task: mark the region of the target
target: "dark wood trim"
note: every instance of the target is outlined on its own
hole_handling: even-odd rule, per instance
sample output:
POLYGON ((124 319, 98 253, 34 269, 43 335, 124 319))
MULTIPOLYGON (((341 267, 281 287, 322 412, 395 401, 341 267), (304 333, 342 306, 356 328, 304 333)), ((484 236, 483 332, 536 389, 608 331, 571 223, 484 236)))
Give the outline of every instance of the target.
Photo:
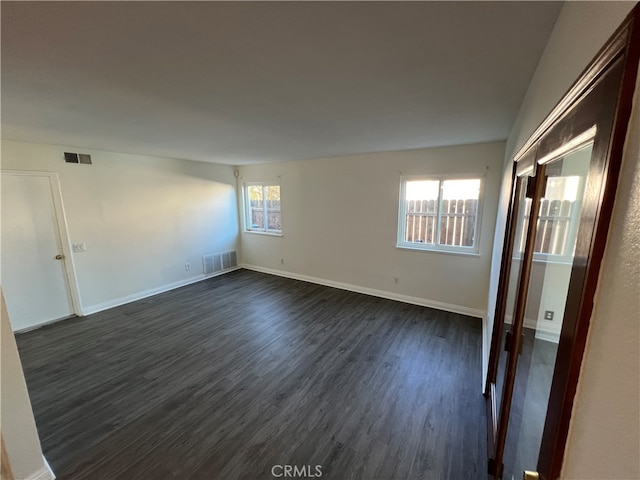
MULTIPOLYGON (((592 245, 599 234, 596 228, 596 220, 599 215, 603 186, 606 176, 608 152, 616 107, 617 91, 619 87, 622 73, 622 63, 618 61, 595 91, 569 115, 549 132, 549 137, 545 150, 554 149, 564 131, 573 131, 569 126, 583 119, 596 120, 598 132, 594 140, 581 217, 563 320, 554 373, 538 462, 538 471, 548 478, 555 478, 552 473, 553 458, 563 451, 567 432, 562 433, 561 418, 566 415, 566 405, 572 405, 575 391, 571 392, 568 379, 572 364, 580 349, 580 361, 584 350, 579 348, 580 342, 580 331, 584 331, 585 341, 589 318, 585 321, 586 281, 593 264, 592 245), (564 438, 564 442, 559 442, 560 438, 564 438)), ((569 408, 568 419, 571 412, 569 408)))
POLYGON ((539 214, 540 201, 545 187, 544 175, 545 165, 537 169, 536 175, 528 180, 534 182, 533 195, 523 256, 519 281, 515 299, 515 309, 511 327, 512 341, 508 352, 504 383, 501 395, 500 411, 498 417, 498 426, 495 443, 495 454, 494 459, 496 467, 495 478, 502 478, 503 456, 507 433, 510 412, 520 347, 522 342, 523 325, 535 244, 536 226, 539 214))
POLYGON ((515 232, 514 212, 517 212, 519 205, 519 197, 521 182, 515 177, 516 167, 515 163, 512 170, 511 181, 513 188, 510 187, 512 194, 509 205, 506 221, 506 228, 502 252, 501 263, 497 293, 497 300, 493 323, 489 360, 488 364, 484 395, 486 399, 487 417, 487 439, 488 471, 489 475, 495 475, 495 461, 496 451, 495 446, 498 422, 497 415, 496 392, 495 384, 496 380, 498 361, 501 348, 502 329, 504 321, 504 315, 506 308, 506 298, 511 265, 511 257, 515 232))
POLYGON ((506 219, 506 224, 501 259, 496 305, 493 320, 492 336, 490 347, 490 356, 488 364, 486 381, 485 386, 485 397, 491 397, 490 385, 495 384, 499 354, 502 325, 506 308, 506 298, 511 265, 511 260, 513 249, 513 241, 515 237, 515 228, 514 215, 517 211, 519 206, 519 195, 521 186, 521 182, 516 178, 516 163, 513 164, 511 179, 511 188, 512 193, 506 219))
POLYGON ((487 404, 487 434, 488 472, 493 477, 496 473, 496 448, 499 418, 497 413, 496 382, 499 358, 502 351, 502 332, 506 310, 506 302, 512 265, 513 247, 517 226, 516 213, 519 207, 519 201, 522 185, 522 177, 532 174, 536 166, 535 157, 535 149, 531 149, 526 156, 522 157, 519 162, 513 164, 510 187, 512 192, 506 220, 505 234, 502 252, 496 306, 494 315, 489 359, 484 394, 487 404))
MULTIPOLYGON (((616 31, 610 40, 599 52, 591 63, 581 74, 578 79, 570 88, 560 101, 515 155, 514 160, 516 162, 532 148, 538 141, 553 125, 559 121, 572 106, 579 102, 593 84, 608 68, 612 62, 625 48, 628 43, 628 18, 616 31)), ((638 9, 637 4, 634 11, 638 9)))
POLYGON ((500 349, 499 343, 502 332, 501 328, 506 310, 506 297, 511 269, 511 262, 513 254, 513 242, 516 232, 515 214, 519 207, 520 184, 517 179, 528 174, 533 174, 535 167, 535 149, 531 149, 520 161, 513 164, 511 183, 512 194, 506 220, 505 235, 502 252, 496 305, 490 350, 490 355, 487 372, 487 377, 485 387, 485 397, 489 392, 488 387, 489 383, 495 383, 500 349))
POLYGON ((487 413, 487 433, 488 473, 492 476, 496 474, 496 446, 498 427, 498 420, 496 390, 496 382, 499 358, 502 351, 502 333, 506 309, 506 302, 512 263, 513 248, 517 225, 516 214, 520 206, 519 200, 523 181, 522 177, 516 177, 516 165, 514 162, 512 173, 512 195, 506 221, 506 229, 502 253, 500 274, 497 295, 497 300, 493 323, 490 351, 490 355, 485 386, 485 393, 487 413))
MULTIPOLYGON (((623 39, 628 47, 620 61, 621 79, 616 97, 617 105, 614 115, 611 134, 606 145, 601 146, 605 149, 602 181, 603 187, 597 199, 599 208, 595 214, 593 242, 588 246, 586 262, 575 275, 584 275, 579 304, 566 306, 575 309, 575 325, 566 325, 572 336, 572 344, 561 357, 559 349, 556 367, 560 375, 554 375, 554 381, 551 392, 550 402, 559 402, 560 408, 548 412, 544 433, 539 464, 539 471, 547 472, 549 478, 554 479, 560 476, 574 401, 593 308, 593 303, 606 244, 627 133, 631 113, 640 57, 640 4, 636 6, 614 39, 616 43, 623 39)), ((568 340, 564 327, 561 336, 561 345, 568 340)))

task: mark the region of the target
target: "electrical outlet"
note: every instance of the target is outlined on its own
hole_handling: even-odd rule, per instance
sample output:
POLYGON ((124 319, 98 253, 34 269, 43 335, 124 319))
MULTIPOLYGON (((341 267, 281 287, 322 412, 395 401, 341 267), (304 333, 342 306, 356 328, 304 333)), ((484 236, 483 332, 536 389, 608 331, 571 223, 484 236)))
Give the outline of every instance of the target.
POLYGON ((280 259, 280 263, 283 264, 284 264, 284 259, 280 259))
POLYGON ((397 284, 398 284, 399 279, 397 278, 399 277, 394 277, 394 283, 397 284))
POLYGON ((191 265, 188 263, 186 263, 185 266, 185 271, 190 271, 191 265))
POLYGON ((549 310, 546 310, 544 314, 544 319, 552 321, 554 317, 554 312, 549 310))

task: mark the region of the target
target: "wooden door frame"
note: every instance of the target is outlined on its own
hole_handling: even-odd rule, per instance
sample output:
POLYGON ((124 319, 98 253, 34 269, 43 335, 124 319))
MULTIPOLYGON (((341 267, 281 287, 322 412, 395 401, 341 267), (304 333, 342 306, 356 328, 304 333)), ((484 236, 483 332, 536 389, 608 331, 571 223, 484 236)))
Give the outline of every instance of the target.
MULTIPOLYGON (((571 121, 582 104, 606 76, 616 68, 621 69, 612 119, 611 132, 606 141, 593 146, 602 165, 601 189, 589 193, 594 216, 591 226, 593 233, 592 243, 579 246, 584 259, 580 262, 574 262, 565 312, 568 321, 563 323, 537 468, 543 479, 556 479, 560 475, 580 369, 583 358, 599 273, 604 253, 622 159, 623 149, 632 108, 640 57, 640 4, 635 6, 631 13, 563 98, 515 156, 512 178, 512 193, 507 218, 507 227, 504 241, 485 390, 487 399, 489 474, 496 478, 501 476, 501 463, 506 431, 506 420, 495 418, 495 386, 506 301, 506 293, 511 267, 510 255, 514 236, 514 214, 517 204, 514 181, 521 165, 534 156, 544 174, 545 163, 556 158, 552 153, 585 128, 584 124, 573 130, 571 121)), ((505 386, 514 378, 517 359, 508 365, 515 370, 506 372, 505 386)), ((508 413, 508 406, 501 405, 501 410, 508 413)), ((521 340, 517 335, 514 343, 519 344, 521 340)), ((532 218, 537 215, 532 206, 532 218)))
MULTIPOLYGON (((70 296, 72 309, 74 314, 80 316, 84 316, 75 268, 70 239, 68 232, 66 218, 61 191, 58 172, 41 171, 6 170, 1 169, 0 174, 28 177, 44 177, 48 179, 52 197, 52 203, 54 208, 56 232, 60 241, 62 253, 65 257, 64 262, 64 279, 67 285, 70 296)), ((46 322, 33 327, 34 329, 52 322, 46 322)), ((32 329, 29 326, 27 330, 32 329)))
MULTIPOLYGON (((485 396, 487 401, 488 441, 488 471, 490 475, 501 475, 501 454, 506 437, 506 427, 500 428, 499 420, 504 414, 508 416, 510 405, 501 404, 501 411, 497 412, 497 395, 503 395, 504 391, 513 389, 514 376, 505 379, 502 392, 495 391, 500 355, 503 349, 502 343, 504 322, 511 270, 515 238, 518 224, 517 216, 520 206, 520 198, 523 189, 535 188, 535 183, 529 183, 526 187, 522 187, 522 179, 528 177, 531 182, 536 182, 536 167, 534 155, 530 155, 518 163, 514 163, 512 173, 512 191, 505 235, 497 296, 496 311, 491 346, 485 391, 485 396)), ((521 290, 526 295, 528 289, 527 285, 523 285, 519 278, 516 288, 515 300, 522 295, 521 290)), ((522 259, 522 269, 518 277, 523 276, 523 272, 530 269, 526 262, 527 252, 526 247, 522 259)), ((532 207, 527 224, 537 221, 537 216, 532 207)), ((518 312, 512 316, 512 327, 522 322, 523 318, 518 319, 518 312)), ((513 361, 517 363, 517 355, 514 359, 509 354, 505 362, 513 361)), ((532 251, 533 239, 527 241, 528 248, 532 251)), ((524 308, 520 309, 520 317, 524 316, 524 308)), ((505 366, 505 374, 508 369, 508 362, 505 366)), ((517 329, 522 331, 522 324, 517 329)), ((527 227, 527 233, 532 228, 527 227)))

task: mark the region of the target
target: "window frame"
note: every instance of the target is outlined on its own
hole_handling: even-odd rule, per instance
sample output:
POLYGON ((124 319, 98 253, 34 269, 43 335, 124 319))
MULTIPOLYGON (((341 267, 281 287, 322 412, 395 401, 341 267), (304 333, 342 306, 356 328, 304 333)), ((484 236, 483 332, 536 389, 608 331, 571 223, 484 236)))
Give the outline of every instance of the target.
POLYGON ((421 251, 479 256, 480 246, 480 236, 486 177, 486 173, 470 174, 432 175, 400 175, 400 184, 396 248, 421 251), (480 180, 477 211, 474 229, 474 243, 471 247, 439 244, 441 228, 442 206, 442 194, 443 182, 451 180, 480 180), (405 241, 405 235, 407 223, 406 200, 406 184, 410 181, 439 181, 438 192, 436 230, 435 235, 436 243, 432 244, 405 241))
MULTIPOLYGON (((577 198, 572 208, 571 214, 569 218, 569 228, 565 247, 562 253, 556 254, 544 252, 534 251, 533 258, 533 263, 546 263, 564 265, 573 263, 573 251, 567 251, 567 245, 573 244, 578 233, 579 223, 579 218, 576 213, 581 209, 583 203, 585 191, 585 180, 583 177, 579 182, 577 198)), ((521 260, 524 252, 518 248, 514 248, 514 259, 521 260)), ((519 243, 522 238, 522 232, 516 232, 517 238, 516 243, 519 243)), ((529 216, 527 215, 524 221, 528 221, 529 216)), ((573 151, 579 150, 575 148, 573 151)), ((535 227, 538 231, 538 226, 535 227)))
POLYGON ((280 221, 282 226, 282 193, 280 183, 276 182, 245 182, 243 185, 243 192, 242 196, 243 200, 244 233, 251 233, 274 236, 283 236, 282 229, 276 229, 266 228, 268 221, 267 205, 265 191, 266 187, 277 187, 280 191, 280 221), (263 198, 263 211, 265 227, 261 228, 255 228, 251 226, 251 205, 249 197, 249 188, 258 186, 262 188, 263 198))

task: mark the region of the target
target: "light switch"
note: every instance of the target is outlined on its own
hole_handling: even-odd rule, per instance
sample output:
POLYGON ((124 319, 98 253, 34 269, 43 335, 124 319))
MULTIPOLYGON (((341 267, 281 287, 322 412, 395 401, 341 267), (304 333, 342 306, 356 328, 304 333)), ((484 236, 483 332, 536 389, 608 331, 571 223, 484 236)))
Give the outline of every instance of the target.
POLYGON ((84 242, 80 243, 76 243, 72 244, 72 248, 74 253, 86 252, 86 243, 84 242))

